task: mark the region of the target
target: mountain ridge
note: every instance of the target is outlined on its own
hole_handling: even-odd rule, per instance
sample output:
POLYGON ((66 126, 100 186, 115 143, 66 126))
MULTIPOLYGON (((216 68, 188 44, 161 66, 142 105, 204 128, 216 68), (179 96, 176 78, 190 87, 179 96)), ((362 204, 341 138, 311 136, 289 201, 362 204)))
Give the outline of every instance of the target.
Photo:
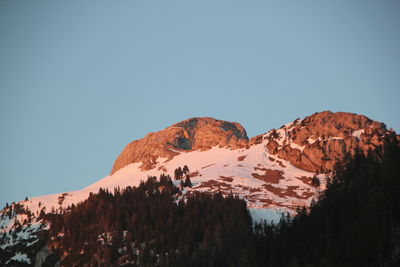
MULTIPOLYGON (((303 169, 315 172, 331 171, 335 161, 343 159, 340 155, 332 155, 332 151, 338 154, 338 150, 343 149, 342 154, 349 152, 353 154, 361 135, 367 136, 380 135, 388 132, 384 123, 374 121, 365 116, 353 113, 324 111, 315 113, 302 120, 298 119, 286 125, 295 124, 294 128, 284 134, 289 136, 292 140, 291 144, 297 146, 292 149, 288 144, 280 149, 274 137, 279 138, 283 137, 278 135, 275 128, 265 133, 249 138, 243 126, 237 122, 230 122, 209 117, 193 117, 171 125, 159 131, 150 133, 140 139, 130 142, 122 151, 114 163, 111 174, 131 163, 142 162, 143 171, 153 169, 156 156, 172 158, 178 154, 175 150, 197 151, 195 150, 205 151, 214 146, 227 147, 234 149, 244 148, 261 142, 268 132, 273 133, 267 146, 270 153, 275 154, 284 159, 289 159, 291 163, 303 169), (303 154, 307 159, 303 160, 297 150, 307 143, 313 148, 318 147, 321 137, 325 140, 325 135, 335 138, 330 140, 344 140, 342 141, 329 141, 329 153, 321 153, 317 148, 303 154), (310 159, 311 154, 320 154, 328 158, 329 163, 319 168, 310 159), (312 124, 311 130, 307 127, 312 124), (357 138, 352 140, 351 135, 357 138), (318 121, 322 125, 316 125, 318 121), (306 130, 301 128, 305 126, 306 130)), ((366 151, 382 144, 380 137, 373 139, 368 139, 369 144, 362 143, 361 150, 366 151)), ((285 128, 283 125, 280 129, 285 128)))
MULTIPOLYGON (((187 165, 189 169, 187 176, 191 181, 191 187, 182 188, 182 198, 196 192, 217 193, 224 195, 235 195, 245 200, 254 219, 266 219, 270 221, 278 221, 282 212, 294 214, 299 207, 309 207, 325 189, 328 180, 331 176, 335 163, 342 161, 348 155, 352 155, 357 151, 362 151, 365 155, 375 150, 378 155, 382 153, 383 145, 391 140, 400 138, 393 130, 388 130, 384 124, 372 120, 365 116, 352 113, 323 111, 291 122, 278 129, 272 129, 263 134, 248 138, 246 131, 240 124, 206 117, 188 119, 171 125, 160 131, 147 134, 144 138, 134 141, 127 145, 115 162, 111 174, 81 190, 50 195, 40 196, 20 201, 12 204, 16 211, 11 214, 9 207, 0 211, 0 234, 7 236, 0 247, 5 248, 32 241, 37 233, 49 226, 38 216, 43 213, 60 213, 67 212, 69 207, 85 200, 93 193, 97 192, 102 188, 112 192, 114 188, 136 187, 149 176, 158 177, 163 173, 173 177, 176 169, 187 165), (9 238, 7 233, 18 230, 21 235, 17 234, 17 238, 9 238)), ((179 176, 173 185, 180 186, 181 181, 179 176)))
MULTIPOLYGON (((130 176, 158 175, 165 173, 174 176, 174 169, 187 164, 191 171, 189 175, 194 182, 193 190, 214 192, 218 190, 226 194, 232 192, 248 200, 249 208, 282 208, 294 211, 299 206, 308 206, 311 202, 325 186, 326 181, 336 163, 344 159, 346 155, 354 155, 355 151, 360 150, 366 154, 371 150, 377 150, 387 139, 400 138, 391 130, 387 130, 385 124, 371 120, 365 116, 352 113, 324 111, 315 113, 303 119, 298 119, 277 129, 273 129, 263 134, 248 139, 245 129, 239 124, 206 117, 191 118, 171 125, 160 131, 146 135, 143 139, 135 140, 129 144, 139 145, 139 151, 146 150, 147 139, 150 135, 153 142, 150 147, 159 147, 164 154, 152 154, 153 150, 149 150, 144 161, 125 162, 109 176, 86 188, 91 191, 101 187, 125 186, 138 184, 126 178, 130 176), (316 177, 320 180, 318 188, 312 184, 312 177, 316 177), (221 130, 221 125, 229 125, 230 131, 221 130), (237 130, 236 136, 233 130, 237 130)), ((118 165, 121 155, 129 154, 132 150, 128 145, 117 159, 114 166, 118 165)))
POLYGON ((378 148, 385 142, 385 138, 400 138, 393 130, 387 130, 383 123, 374 121, 365 116, 352 113, 324 111, 315 113, 302 119, 297 119, 277 129, 272 129, 263 134, 248 138, 246 131, 239 123, 220 120, 208 117, 195 117, 171 125, 159 131, 147 134, 144 138, 130 142, 117 158, 110 175, 81 190, 32 198, 24 204, 35 211, 40 210, 36 207, 40 201, 43 209, 48 202, 47 210, 65 207, 83 200, 92 192, 96 192, 101 188, 107 188, 111 190, 116 187, 136 186, 148 176, 159 176, 162 172, 173 176, 176 168, 188 165, 190 169, 190 177, 194 183, 193 190, 214 192, 219 190, 226 194, 233 192, 246 199, 250 207, 261 208, 273 208, 282 207, 293 211, 298 206, 308 206, 313 198, 323 189, 326 181, 336 162, 360 149, 365 153, 378 148), (320 181, 318 188, 312 185, 311 180, 315 175, 320 181))

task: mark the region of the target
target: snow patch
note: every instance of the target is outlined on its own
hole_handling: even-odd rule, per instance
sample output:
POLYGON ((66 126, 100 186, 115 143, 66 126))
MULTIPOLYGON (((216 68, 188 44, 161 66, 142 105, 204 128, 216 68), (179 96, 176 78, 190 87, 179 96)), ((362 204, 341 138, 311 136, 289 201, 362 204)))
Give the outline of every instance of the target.
POLYGON ((300 150, 302 153, 303 151, 305 147, 306 146, 300 146, 297 144, 291 141, 290 144, 291 148, 300 150))
POLYGON ((365 129, 360 129, 362 130, 357 130, 352 133, 352 136, 356 137, 359 141, 361 137, 361 134, 365 133, 365 129))
POLYGON ((273 209, 249 209, 251 215, 254 222, 259 223, 266 221, 266 223, 278 223, 284 213, 281 211, 273 209))
POLYGON ((330 140, 343 140, 343 137, 329 137, 330 140))
POLYGON ((19 253, 16 253, 13 257, 9 259, 6 263, 7 265, 10 261, 14 260, 20 262, 26 262, 27 264, 31 264, 31 260, 28 258, 27 254, 22 253, 18 252, 19 253))
POLYGON ((307 140, 309 144, 312 144, 316 142, 317 140, 310 137, 307 139, 307 140))

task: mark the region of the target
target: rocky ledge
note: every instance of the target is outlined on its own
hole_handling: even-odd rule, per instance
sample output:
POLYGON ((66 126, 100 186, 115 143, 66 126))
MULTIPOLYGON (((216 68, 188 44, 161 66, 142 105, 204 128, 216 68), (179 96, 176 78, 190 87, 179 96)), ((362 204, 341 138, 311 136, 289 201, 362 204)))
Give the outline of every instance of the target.
POLYGON ((210 149, 215 146, 231 148, 231 149, 242 148, 246 146, 248 142, 248 138, 245 129, 239 123, 226 121, 205 117, 198 117, 185 120, 175 124, 155 133, 149 133, 142 139, 133 141, 126 146, 115 162, 111 172, 111 174, 131 163, 142 162, 141 170, 148 170, 154 167, 159 157, 170 159, 176 155, 181 151, 202 151, 210 149))

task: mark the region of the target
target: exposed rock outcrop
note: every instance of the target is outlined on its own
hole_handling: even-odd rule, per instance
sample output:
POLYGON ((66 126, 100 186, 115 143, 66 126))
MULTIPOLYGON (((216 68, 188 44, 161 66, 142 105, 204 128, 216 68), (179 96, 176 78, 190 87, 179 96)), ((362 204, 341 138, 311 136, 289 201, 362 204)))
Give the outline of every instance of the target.
POLYGON ((139 162, 143 163, 141 167, 144 171, 154 167, 159 157, 170 159, 179 153, 179 151, 201 150, 202 151, 210 149, 214 146, 233 148, 232 149, 245 147, 249 141, 245 129, 239 123, 224 121, 206 117, 200 117, 198 118, 193 118, 177 123, 158 132, 148 134, 142 139, 133 141, 126 146, 115 162, 111 172, 111 174, 129 164, 139 162))
POLYGON ((302 120, 298 119, 292 123, 284 126, 277 130, 272 130, 265 135, 256 137, 251 139, 249 143, 257 143, 257 140, 268 139, 266 146, 271 154, 274 154, 283 159, 287 160, 297 167, 312 172, 331 172, 336 162, 343 159, 346 154, 354 155, 357 150, 361 150, 366 154, 369 150, 373 150, 380 146, 384 143, 385 138, 397 138, 394 131, 387 130, 385 124, 371 120, 365 116, 349 113, 341 112, 333 113, 329 111, 316 113, 302 120))
POLYGON ((142 162, 141 169, 146 170, 154 168, 159 158, 171 159, 182 151, 202 151, 210 149, 215 146, 226 147, 232 149, 243 148, 258 144, 265 143, 267 148, 270 153, 288 161, 298 168, 312 172, 331 172, 336 162, 343 159, 346 154, 353 155, 356 150, 361 150, 365 153, 378 147, 383 144, 385 138, 400 138, 391 130, 387 130, 385 124, 372 120, 365 116, 351 113, 324 111, 307 117, 302 120, 298 119, 276 130, 274 129, 265 134, 253 137, 249 140, 245 130, 239 123, 223 121, 205 117, 193 118, 177 123, 160 131, 147 134, 144 138, 134 141, 127 145, 115 162, 111 174, 131 163, 142 162))

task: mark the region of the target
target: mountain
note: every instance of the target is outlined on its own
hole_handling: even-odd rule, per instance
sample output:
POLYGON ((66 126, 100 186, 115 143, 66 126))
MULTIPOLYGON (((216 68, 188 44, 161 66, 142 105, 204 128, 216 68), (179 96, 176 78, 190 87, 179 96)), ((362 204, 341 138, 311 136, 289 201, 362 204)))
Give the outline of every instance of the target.
MULTIPOLYGON (((184 175, 190 179, 191 185, 182 188, 182 199, 197 192, 218 193, 225 195, 236 195, 245 200, 254 219, 279 220, 282 211, 294 214, 299 207, 308 207, 325 190, 327 182, 332 174, 335 164, 360 151, 366 155, 372 151, 378 155, 383 152, 383 145, 390 140, 400 139, 393 130, 388 130, 384 124, 370 119, 364 116, 350 113, 324 111, 292 122, 249 139, 245 130, 239 123, 200 117, 182 121, 157 132, 148 134, 143 138, 129 143, 114 162, 110 175, 81 190, 26 199, 5 208, 0 213, 0 233, 2 237, 1 249, 5 251, 10 248, 25 247, 36 243, 39 231, 50 228, 44 219, 40 217, 41 213, 59 213, 68 212, 68 207, 86 199, 101 188, 112 191, 116 188, 136 187, 150 176, 159 176, 164 173, 174 177, 177 169, 187 166, 189 171, 184 175)), ((36 260, 25 253, 10 253, 1 263, 5 264, 12 262, 38 262, 37 255, 47 255, 45 250, 40 254, 35 254, 36 260)), ((182 182, 178 180, 173 183, 177 186, 182 182)))
POLYGON ((158 158, 164 158, 171 159, 182 152, 197 151, 203 151, 208 150, 215 146, 233 148, 242 148, 246 146, 248 142, 248 138, 245 129, 238 123, 234 123, 218 120, 211 118, 192 118, 173 125, 155 133, 150 133, 142 139, 129 143, 118 157, 114 164, 111 175, 120 169, 132 163, 142 162, 141 170, 149 170, 155 167, 158 158))
POLYGON ((118 186, 138 185, 140 180, 150 175, 157 176, 164 173, 174 176, 174 169, 187 165, 190 171, 189 176, 194 186, 186 192, 198 191, 230 193, 241 196, 248 202, 248 207, 256 209, 294 210, 300 206, 308 206, 316 195, 325 188, 326 179, 330 174, 336 162, 340 162, 347 154, 354 155, 355 151, 360 150, 366 154, 370 150, 374 150, 383 144, 385 135, 396 139, 396 135, 392 130, 387 130, 385 125, 361 115, 340 112, 334 113, 328 111, 314 114, 302 120, 298 119, 277 129, 271 130, 264 134, 249 139, 244 128, 240 124, 208 118, 192 118, 175 124, 155 133, 150 133, 142 139, 134 141, 127 145, 116 160, 110 175, 85 189, 93 192, 101 188, 112 188, 118 186))

